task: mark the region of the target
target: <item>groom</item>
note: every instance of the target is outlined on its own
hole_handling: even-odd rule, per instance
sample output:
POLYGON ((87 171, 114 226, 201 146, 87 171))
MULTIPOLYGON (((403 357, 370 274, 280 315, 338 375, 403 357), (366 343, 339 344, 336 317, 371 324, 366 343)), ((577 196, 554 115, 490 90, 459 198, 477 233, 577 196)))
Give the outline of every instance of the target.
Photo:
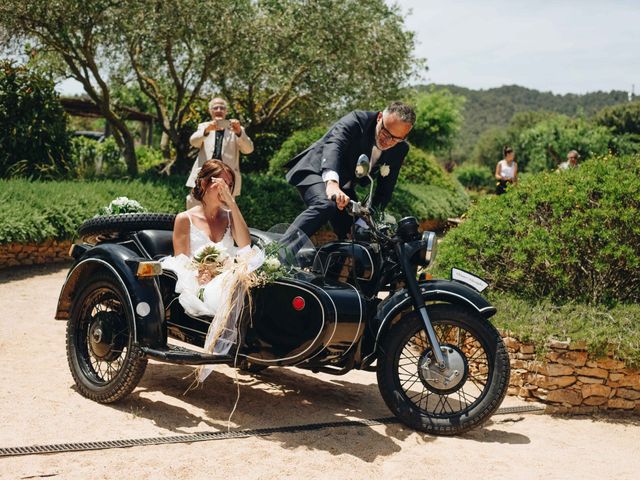
POLYGON ((352 224, 352 219, 344 209, 351 199, 355 199, 355 169, 358 158, 363 154, 371 159, 371 177, 378 177, 371 205, 381 212, 390 201, 402 163, 410 147, 405 141, 415 122, 415 113, 412 107, 401 102, 393 102, 380 112, 353 111, 336 122, 322 138, 292 159, 287 165, 290 169, 286 176, 289 183, 296 186, 307 207, 294 221, 288 231, 302 230, 308 238, 329 221, 340 240, 345 238, 352 224))

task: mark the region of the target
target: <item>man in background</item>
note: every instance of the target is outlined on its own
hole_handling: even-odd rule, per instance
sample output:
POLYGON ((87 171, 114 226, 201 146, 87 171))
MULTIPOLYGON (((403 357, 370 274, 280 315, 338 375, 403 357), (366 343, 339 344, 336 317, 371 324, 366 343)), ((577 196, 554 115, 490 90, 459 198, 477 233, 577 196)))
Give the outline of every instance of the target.
MULTIPOLYGON (((253 152, 254 147, 252 141, 246 133, 239 120, 235 119, 226 120, 228 108, 227 103, 223 98, 215 97, 209 103, 209 110, 212 120, 199 124, 197 129, 189 139, 192 146, 199 149, 198 155, 185 186, 192 188, 195 184, 195 180, 199 170, 205 161, 213 159, 220 160, 231 167, 235 175, 235 187, 232 193, 235 197, 240 195, 241 189, 240 160, 240 153, 247 155, 253 152)), ((198 203, 189 193, 187 197, 187 210, 198 203)))

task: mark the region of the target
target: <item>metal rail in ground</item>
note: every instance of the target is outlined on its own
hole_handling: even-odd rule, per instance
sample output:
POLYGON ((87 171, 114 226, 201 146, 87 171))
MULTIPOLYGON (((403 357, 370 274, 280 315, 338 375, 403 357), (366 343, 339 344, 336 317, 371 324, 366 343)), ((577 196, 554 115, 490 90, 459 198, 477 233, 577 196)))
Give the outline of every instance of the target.
MULTIPOLYGON (((290 426, 250 429, 235 431, 207 432, 160 437, 133 439, 69 443, 0 448, 0 457, 85 451, 140 446, 186 443, 205 441, 265 436, 277 433, 293 433, 331 428, 347 427, 370 426, 399 423, 396 417, 383 417, 385 418, 354 420, 307 424, 290 426)), ((536 406, 517 406, 498 409, 494 415, 534 412, 544 410, 544 407, 536 406)))

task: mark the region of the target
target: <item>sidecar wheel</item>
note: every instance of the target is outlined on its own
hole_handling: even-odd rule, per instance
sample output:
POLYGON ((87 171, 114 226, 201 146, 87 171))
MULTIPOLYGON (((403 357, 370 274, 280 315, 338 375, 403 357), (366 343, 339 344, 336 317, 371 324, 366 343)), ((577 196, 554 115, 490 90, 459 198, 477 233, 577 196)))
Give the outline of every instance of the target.
POLYGON ((122 286, 110 275, 102 274, 94 277, 82 290, 75 300, 67 327, 66 343, 68 364, 79 392, 85 397, 101 403, 110 403, 125 397, 136 387, 144 373, 147 363, 140 348, 134 342, 134 317, 122 286))
POLYGON ((380 391, 388 407, 401 421, 414 429, 437 435, 457 435, 479 426, 489 418, 500 405, 507 391, 509 382, 510 368, 507 351, 497 330, 485 319, 455 305, 439 304, 428 306, 428 313, 450 367, 443 372, 436 366, 422 320, 415 312, 406 315, 392 327, 383 341, 378 363, 377 377, 380 391))

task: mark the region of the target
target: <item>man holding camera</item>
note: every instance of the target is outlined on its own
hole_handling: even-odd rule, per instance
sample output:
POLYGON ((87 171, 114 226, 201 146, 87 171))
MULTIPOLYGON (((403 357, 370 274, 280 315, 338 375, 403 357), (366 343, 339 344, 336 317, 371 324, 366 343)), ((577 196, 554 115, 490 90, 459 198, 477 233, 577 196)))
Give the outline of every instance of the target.
MULTIPOLYGON (((236 119, 227 120, 227 103, 223 98, 215 97, 209 103, 209 111, 213 120, 199 124, 197 129, 190 138, 190 144, 199 150, 197 159, 194 164, 185 186, 192 188, 200 168, 205 161, 212 159, 217 159, 230 166, 234 172, 236 181, 233 196, 239 196, 241 189, 241 181, 239 159, 240 153, 247 155, 253 152, 254 147, 252 141, 246 133, 240 122, 236 119)), ((187 199, 187 208, 194 206, 196 201, 189 195, 187 199)))

